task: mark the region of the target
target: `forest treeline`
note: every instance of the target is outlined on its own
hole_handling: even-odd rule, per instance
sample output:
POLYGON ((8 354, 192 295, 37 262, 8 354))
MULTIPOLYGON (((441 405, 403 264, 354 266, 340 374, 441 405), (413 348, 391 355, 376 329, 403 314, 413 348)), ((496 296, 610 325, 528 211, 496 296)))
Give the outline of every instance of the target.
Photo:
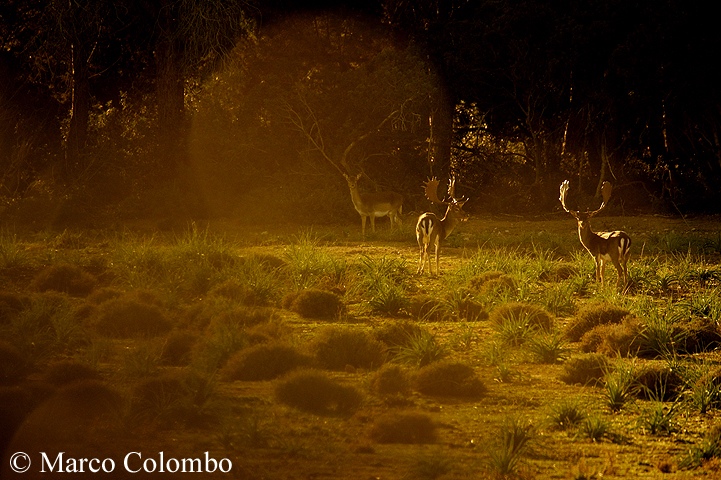
POLYGON ((252 222, 332 222, 355 218, 343 173, 363 173, 360 190, 392 189, 406 196, 404 212, 428 209, 420 185, 428 176, 457 177, 457 192, 471 198, 468 211, 539 216, 559 210, 558 185, 569 178, 574 207, 597 206, 600 183, 611 180, 615 188, 611 208, 618 213, 715 213, 719 210, 721 169, 721 74, 716 66, 721 36, 707 7, 683 0, 580 0, 379 0, 367 2, 297 2, 278 0, 126 0, 8 0, 0 8, 0 209, 6 220, 42 224, 95 226, 137 218, 234 218, 252 222))

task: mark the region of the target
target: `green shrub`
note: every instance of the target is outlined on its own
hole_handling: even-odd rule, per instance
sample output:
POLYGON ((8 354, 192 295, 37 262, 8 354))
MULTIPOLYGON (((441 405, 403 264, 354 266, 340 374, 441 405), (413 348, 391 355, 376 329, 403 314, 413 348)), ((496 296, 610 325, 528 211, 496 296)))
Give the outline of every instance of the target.
POLYGON ((436 336, 425 330, 421 330, 419 333, 411 335, 407 338, 406 342, 392 349, 394 356, 394 360, 415 367, 423 367, 441 359, 445 357, 448 353, 446 345, 438 341, 436 336))
POLYGON ((372 375, 370 379, 369 386, 370 390, 375 393, 381 395, 394 395, 398 394, 403 395, 409 393, 411 384, 408 372, 402 367, 396 364, 385 364, 372 375))
POLYGON ((338 413, 343 414, 350 413, 360 406, 363 400, 362 394, 355 387, 343 385, 332 379, 325 373, 315 370, 294 370, 278 381, 275 388, 275 395, 280 402, 305 411, 318 414, 338 413))
POLYGON ((289 345, 278 343, 261 344, 241 350, 232 356, 228 361, 223 370, 222 375, 226 380, 256 381, 274 379, 290 371, 310 364, 310 358, 289 345))
POLYGON ((421 368, 417 373, 414 380, 414 389, 425 395, 478 398, 486 394, 486 387, 475 373, 472 367, 462 363, 451 361, 438 361, 421 368))
POLYGON ((429 444, 437 442, 436 423, 427 415, 422 413, 412 412, 406 413, 390 414, 377 419, 370 430, 369 435, 374 442, 385 444, 429 444))
POLYGON ((332 292, 315 289, 307 289, 287 294, 282 301, 283 307, 297 313, 305 318, 333 318, 345 312, 345 306, 339 296, 332 292))
POLYGON ((618 324, 631 312, 604 302, 593 302, 581 308, 577 315, 572 319, 567 328, 566 335, 569 340, 576 342, 580 340, 584 333, 588 332, 598 325, 614 324, 618 324))
POLYGON ((515 280, 510 276, 498 271, 489 271, 470 279, 470 287, 480 294, 495 294, 515 290, 516 286, 515 280))
POLYGON ((95 287, 97 283, 95 277, 84 271, 81 267, 65 263, 50 266, 40 271, 34 278, 31 285, 33 289, 40 292, 55 291, 65 293, 74 296, 87 296, 95 287))
POLYGON ((585 385, 596 382, 603 378, 610 363, 607 357, 601 354, 593 353, 574 357, 566 361, 563 365, 563 371, 560 375, 560 380, 568 384, 578 384, 585 385))
POLYGON ((382 343, 377 340, 368 332, 359 329, 331 327, 324 328, 311 343, 311 349, 318 363, 325 368, 333 370, 342 370, 348 365, 357 368, 379 368, 385 361, 385 349, 382 343))
POLYGON ((677 370, 666 366, 656 365, 648 365, 638 372, 634 381, 634 390, 639 398, 663 401, 670 401, 676 399, 682 392, 684 385, 684 381, 677 370))
POLYGON ((159 307, 129 298, 124 297, 107 301, 99 306, 98 316, 95 322, 95 330, 101 335, 116 338, 134 338, 161 335, 171 330, 172 324, 165 316, 159 307))

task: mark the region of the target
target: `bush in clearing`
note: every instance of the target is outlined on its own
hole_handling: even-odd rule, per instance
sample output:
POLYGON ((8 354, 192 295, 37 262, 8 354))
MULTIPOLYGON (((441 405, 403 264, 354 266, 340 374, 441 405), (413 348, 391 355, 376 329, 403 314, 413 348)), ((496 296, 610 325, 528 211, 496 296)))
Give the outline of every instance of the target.
POLYGON ((320 366, 332 370, 344 370, 348 364, 354 368, 363 368, 370 369, 380 367, 385 361, 385 349, 383 344, 377 340, 368 332, 359 329, 331 327, 324 328, 311 343, 310 348, 320 366))
POLYGON ((278 377, 294 369, 310 365, 311 358, 301 353, 292 346, 280 343, 261 344, 241 350, 233 355, 228 361, 222 371, 222 377, 227 380, 253 381, 270 380, 278 377))
POLYGON ((437 439, 436 426, 435 422, 426 414, 414 412, 406 412, 408 413, 391 414, 377 419, 369 433, 371 439, 378 443, 387 444, 426 444, 435 443, 437 439))
POLYGON ((160 357, 162 363, 171 366, 185 366, 190 363, 192 351, 198 340, 198 334, 185 330, 175 330, 166 338, 162 347, 160 357))
POLYGON ((565 383, 574 385, 579 384, 583 385, 594 384, 603 379, 610 365, 610 361, 605 355, 597 353, 591 353, 568 359, 563 366, 563 372, 559 375, 560 380, 565 383))
POLYGON ((121 297, 124 295, 124 292, 113 288, 108 287, 105 287, 94 290, 87 298, 88 303, 95 305, 99 305, 107 301, 121 297))
POLYGON ((273 308, 267 307, 253 307, 239 306, 234 308, 225 310, 213 318, 210 322, 210 328, 213 329, 220 325, 235 325, 245 327, 252 327, 278 318, 277 312, 273 308))
POLYGON ((257 344, 283 340, 290 335, 291 331, 290 327, 285 322, 274 317, 265 322, 253 326, 245 329, 246 336, 250 344, 257 344))
POLYGON ((604 302, 593 302, 583 307, 571 321, 566 330, 566 337, 570 340, 575 342, 579 341, 584 334, 599 325, 612 324, 618 324, 631 312, 604 302))
POLYGON ((487 390, 485 386, 475 373, 472 367, 463 363, 447 360, 441 360, 430 364, 420 369, 415 376, 414 383, 415 390, 426 395, 459 397, 476 398, 483 396, 487 390))
POLYGON ((149 337, 163 334, 171 330, 172 324, 165 316, 159 307, 126 297, 122 297, 104 303, 100 305, 94 326, 96 331, 101 335, 113 338, 128 338, 149 337))
POLYGON ((345 312, 345 306, 339 296, 332 292, 316 289, 307 289, 286 294, 282 300, 283 308, 293 311, 305 318, 333 318, 345 312))
POLYGON ((275 388, 275 395, 280 402, 305 411, 318 414, 326 414, 333 413, 346 414, 352 412, 360 406, 363 400, 361 392, 354 387, 343 385, 332 379, 324 372, 308 369, 304 369, 291 372, 279 380, 275 388))
POLYGON ((500 305, 491 311, 489 318, 494 325, 501 325, 510 321, 516 321, 525 318, 528 320, 528 325, 532 327, 541 328, 545 330, 550 330, 553 325, 553 319, 552 315, 539 306, 518 302, 510 302, 500 305))
POLYGON ((47 267, 39 272, 34 278, 31 285, 33 289, 40 292, 55 291, 65 293, 74 296, 86 296, 90 294, 97 284, 95 277, 77 266, 65 263, 61 263, 47 267))
POLYGON ((610 357, 620 356, 624 357, 637 354, 641 348, 641 339, 639 335, 642 329, 641 321, 637 317, 628 315, 624 318, 620 324, 606 324, 598 325, 582 335, 580 340, 581 346, 581 350, 586 353, 596 352, 604 354, 610 357))
POLYGON ((385 364, 378 370, 374 374, 370 379, 369 386, 370 390, 375 393, 381 395, 394 395, 398 394, 403 395, 409 393, 411 384, 410 381, 410 376, 405 368, 396 364, 385 364))
POLYGON ((100 380, 100 375, 98 371, 84 364, 66 360, 53 363, 43 374, 43 380, 48 383, 57 386, 65 385, 82 380, 100 380))

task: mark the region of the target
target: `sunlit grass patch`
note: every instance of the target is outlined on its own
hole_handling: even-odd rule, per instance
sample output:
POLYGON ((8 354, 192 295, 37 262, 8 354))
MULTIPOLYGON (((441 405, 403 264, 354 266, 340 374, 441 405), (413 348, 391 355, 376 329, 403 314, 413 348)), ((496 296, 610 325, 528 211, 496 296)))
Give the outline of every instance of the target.
POLYGON ((327 373, 316 370, 308 369, 306 370, 296 370, 276 381, 275 392, 276 398, 283 403, 308 412, 320 414, 328 414, 332 413, 347 414, 356 410, 361 404, 363 400, 363 395, 358 389, 350 385, 344 385, 329 377, 327 373))

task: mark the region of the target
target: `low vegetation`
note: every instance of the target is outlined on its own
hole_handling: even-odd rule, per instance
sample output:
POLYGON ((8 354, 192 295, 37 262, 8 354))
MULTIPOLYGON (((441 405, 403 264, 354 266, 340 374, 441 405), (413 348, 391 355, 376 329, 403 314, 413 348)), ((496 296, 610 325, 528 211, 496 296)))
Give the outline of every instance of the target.
POLYGON ((718 347, 721 342, 721 268, 717 251, 707 250, 697 228, 686 234, 688 241, 641 229, 644 219, 626 228, 642 248, 630 262, 631 289, 624 295, 595 283, 593 263, 581 249, 572 225, 544 235, 490 234, 485 223, 472 220, 442 251, 443 275, 417 277, 411 224, 389 235, 380 230, 361 242, 360 234, 329 227, 315 231, 264 233, 247 242, 243 231, 195 226, 173 234, 34 232, 0 237, 0 257, 14 260, 0 268, 0 429, 13 433, 2 446, 14 451, 71 450, 105 458, 133 451, 163 451, 181 457, 209 451, 232 460, 237 476, 260 470, 269 478, 326 476, 330 478, 610 478, 711 478, 721 471, 718 416, 721 394, 718 347), (177 438, 194 439, 180 447, 177 438))

